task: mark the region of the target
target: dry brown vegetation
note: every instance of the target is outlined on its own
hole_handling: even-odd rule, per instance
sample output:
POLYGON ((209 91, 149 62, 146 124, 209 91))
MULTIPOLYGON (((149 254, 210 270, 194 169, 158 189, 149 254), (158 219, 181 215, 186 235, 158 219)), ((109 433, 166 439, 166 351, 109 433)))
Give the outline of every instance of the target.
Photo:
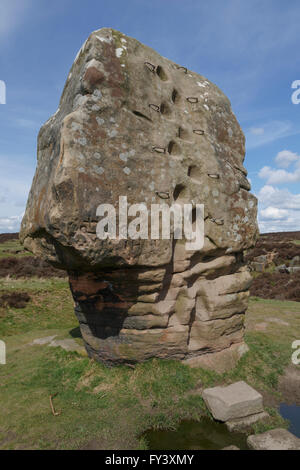
POLYGON ((27 256, 18 258, 14 257, 2 258, 0 261, 0 277, 11 276, 15 278, 36 277, 44 278, 57 277, 63 278, 66 277, 65 271, 59 270, 54 268, 47 263, 40 259, 35 257, 27 256))
POLYGON ((26 307, 26 305, 29 301, 30 300, 30 296, 25 292, 14 292, 10 293, 8 292, 6 293, 2 293, 0 296, 0 307, 11 307, 19 309, 22 308, 26 307))
POLYGON ((276 267, 283 264, 289 266, 292 259, 297 256, 300 256, 300 232, 285 232, 279 233, 262 234, 259 239, 254 249, 248 251, 245 257, 250 264, 256 257, 263 255, 271 255, 272 261, 271 265, 262 273, 254 275, 254 280, 250 291, 252 296, 259 297, 265 299, 290 300, 300 302, 300 271, 290 274, 286 272, 279 272, 275 271, 276 267))
POLYGON ((276 233, 262 234, 257 242, 256 247, 248 251, 246 257, 245 257, 247 261, 251 261, 255 258, 261 255, 266 255, 270 253, 274 253, 274 261, 277 265, 282 263, 287 262, 296 256, 300 256, 300 245, 294 242, 300 241, 300 232, 285 232, 281 233, 276 233))
POLYGON ((290 300, 300 302, 300 272, 292 274, 273 272, 265 272, 260 275, 254 279, 250 292, 252 296, 259 297, 265 299, 290 300))
POLYGON ((65 271, 56 269, 41 259, 33 256, 28 252, 24 248, 20 243, 18 237, 18 233, 12 234, 0 234, 0 277, 12 277, 16 279, 21 278, 35 277, 42 278, 51 278, 55 277, 62 278, 66 277, 65 271))

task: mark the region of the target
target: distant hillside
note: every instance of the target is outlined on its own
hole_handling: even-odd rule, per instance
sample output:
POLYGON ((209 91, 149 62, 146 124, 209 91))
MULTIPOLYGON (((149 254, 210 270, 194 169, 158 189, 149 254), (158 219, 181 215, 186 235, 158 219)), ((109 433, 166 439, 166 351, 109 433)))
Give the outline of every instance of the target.
POLYGON ((20 278, 33 277, 44 278, 59 277, 61 278, 66 277, 66 272, 61 270, 56 269, 41 259, 36 257, 24 250, 23 246, 19 243, 19 233, 9 233, 7 234, 0 234, 0 277, 5 277, 9 276, 13 278, 20 278))
POLYGON ((253 272, 254 280, 251 290, 251 295, 267 299, 291 300, 300 302, 300 232, 282 232, 276 233, 262 234, 254 248, 248 251, 245 257, 249 265, 253 272))
POLYGON ((4 243, 11 240, 18 240, 19 238, 19 233, 4 233, 0 234, 0 243, 4 243))
MULTIPOLYGON (((254 280, 250 291, 252 296, 266 299, 291 300, 300 302, 300 232, 283 232, 277 233, 262 234, 254 248, 248 251, 245 255, 245 259, 253 273, 254 280)), ((5 277, 9 276, 15 278, 34 277, 45 278, 58 277, 62 278, 67 276, 65 272, 54 268, 47 263, 25 251, 21 245, 18 238, 18 233, 0 234, 0 277, 5 277)))

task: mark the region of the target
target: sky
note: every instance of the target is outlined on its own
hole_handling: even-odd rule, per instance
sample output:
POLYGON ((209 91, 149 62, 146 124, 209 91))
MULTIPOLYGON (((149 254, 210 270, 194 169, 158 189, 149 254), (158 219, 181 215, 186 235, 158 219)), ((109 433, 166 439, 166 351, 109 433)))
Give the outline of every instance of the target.
POLYGON ((78 51, 90 33, 103 27, 111 27, 137 39, 155 49, 162 55, 206 77, 220 87, 229 98, 234 112, 246 136, 246 157, 245 162, 253 192, 259 200, 259 224, 261 232, 300 230, 300 103, 300 55, 298 51, 300 34, 300 0, 209 0, 84 0, 1 0, 0 5, 0 233, 18 232, 36 166, 37 133, 42 124, 56 111, 66 78, 78 51), (5 83, 6 89, 6 104, 2 104, 5 83))

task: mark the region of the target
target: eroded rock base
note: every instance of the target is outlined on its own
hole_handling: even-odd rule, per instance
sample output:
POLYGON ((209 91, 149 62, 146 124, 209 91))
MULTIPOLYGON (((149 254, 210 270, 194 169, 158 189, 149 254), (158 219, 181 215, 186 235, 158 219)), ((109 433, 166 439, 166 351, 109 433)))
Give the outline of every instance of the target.
POLYGON ((250 274, 238 261, 235 255, 204 258, 197 262, 192 258, 187 262, 183 259, 179 264, 174 257, 174 263, 158 269, 127 268, 80 274, 76 273, 69 273, 70 285, 76 305, 75 310, 89 357, 108 364, 140 362, 153 357, 185 360, 192 365, 201 356, 210 362, 209 366, 226 369, 233 367, 246 347, 243 342, 244 328, 244 313, 247 307, 248 291, 251 280, 250 274))

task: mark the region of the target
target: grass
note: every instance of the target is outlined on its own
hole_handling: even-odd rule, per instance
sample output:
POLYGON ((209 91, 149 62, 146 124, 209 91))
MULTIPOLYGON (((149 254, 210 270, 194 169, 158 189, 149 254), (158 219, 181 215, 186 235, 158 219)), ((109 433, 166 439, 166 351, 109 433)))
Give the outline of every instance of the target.
POLYGON ((0 308, 0 337, 5 337, 17 334, 22 334, 30 331, 52 329, 62 329, 79 327, 74 314, 73 303, 68 283, 63 279, 38 279, 30 278, 17 280, 9 279, 0 279, 0 291, 11 292, 21 291, 26 292, 31 296, 31 300, 24 309, 4 308, 0 308))
POLYGON ((140 447, 139 435, 149 427, 174 429, 181 419, 200 418, 205 409, 201 398, 197 395, 184 398, 184 394, 194 386, 194 378, 191 370, 179 363, 172 363, 153 360, 138 366, 134 370, 124 367, 109 369, 74 353, 67 353, 58 348, 51 348, 32 346, 23 343, 8 350, 13 362, 5 367, 5 376, 1 374, 1 401, 3 408, 0 419, 0 442, 8 433, 14 437, 1 448, 17 448, 62 449, 82 448, 88 442, 97 439, 99 448, 131 449, 140 447), (56 417, 50 414, 49 395, 58 393, 54 402, 56 409, 62 413, 56 417))
POLYGON ((289 421, 284 419, 279 415, 278 411, 273 409, 274 408, 266 407, 266 411, 267 411, 270 417, 269 419, 261 421, 258 422, 253 425, 253 430, 255 434, 260 434, 266 432, 275 428, 286 428, 286 430, 289 426, 289 421))
POLYGON ((246 326, 249 331, 254 331, 257 336, 257 331, 264 331, 266 338, 269 338, 275 345, 279 345, 283 344, 285 349, 286 347, 289 352, 290 348, 291 342, 299 338, 300 326, 300 303, 292 301, 284 301, 269 299, 262 299, 255 297, 250 298, 249 308, 246 317, 246 326))
POLYGON ((297 245, 300 245, 300 240, 294 240, 292 241, 295 245, 299 246, 297 245))
POLYGON ((10 240, 3 243, 0 243, 0 259, 2 258, 6 258, 10 256, 17 257, 32 256, 32 254, 24 250, 24 248, 19 241, 20 240, 10 240))
MULTIPOLYGON (((27 291, 32 298, 25 309, 0 308, 0 337, 7 343, 7 366, 0 366, 0 397, 1 401, 0 432, 0 449, 81 449, 93 442, 93 447, 105 449, 144 449, 148 445, 142 435, 149 428, 164 428, 175 429, 181 420, 199 420, 209 414, 199 393, 201 388, 243 379, 261 391, 278 396, 276 389, 279 377, 290 362, 292 341, 300 330, 299 303, 251 299, 248 317, 246 338, 250 350, 233 370, 223 375, 197 368, 193 369, 176 361, 163 361, 154 359, 138 365, 133 369, 123 366, 108 368, 76 353, 66 352, 59 348, 52 348, 32 344, 33 339, 56 334, 66 338, 73 337, 78 324, 73 312, 73 304, 67 281, 59 279, 44 280, 38 279, 16 280, 1 279, 0 290, 27 291), (49 396, 57 393, 53 403, 61 415, 53 416, 50 409, 49 396), (256 329, 260 323, 266 324, 264 331, 256 329), (287 324, 273 322, 274 318, 287 324)), ((271 428, 284 424, 276 411, 272 409, 270 420, 263 426, 271 428)), ((256 425, 255 432, 259 432, 263 425, 256 425)))

